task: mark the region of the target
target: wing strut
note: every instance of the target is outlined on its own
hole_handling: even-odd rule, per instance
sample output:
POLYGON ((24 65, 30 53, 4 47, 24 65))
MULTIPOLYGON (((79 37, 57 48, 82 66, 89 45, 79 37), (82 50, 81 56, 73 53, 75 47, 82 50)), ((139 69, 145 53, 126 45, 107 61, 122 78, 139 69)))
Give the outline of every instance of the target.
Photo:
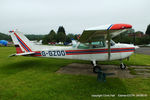
POLYGON ((107 32, 107 36, 108 44, 108 60, 110 60, 111 52, 111 51, 110 45, 111 47, 110 43, 111 39, 110 33, 108 28, 107 32))

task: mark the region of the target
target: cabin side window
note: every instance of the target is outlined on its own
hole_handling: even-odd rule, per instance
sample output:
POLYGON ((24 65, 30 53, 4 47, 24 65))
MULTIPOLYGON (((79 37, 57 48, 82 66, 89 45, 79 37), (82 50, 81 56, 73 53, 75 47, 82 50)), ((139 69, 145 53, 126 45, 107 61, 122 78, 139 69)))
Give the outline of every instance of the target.
POLYGON ((90 47, 89 43, 80 43, 78 47, 78 48, 83 49, 89 49, 90 47))
POLYGON ((105 42, 103 41, 99 41, 97 42, 92 42, 91 44, 93 49, 94 48, 100 48, 105 47, 105 42))
POLYGON ((98 41, 98 42, 84 43, 80 43, 78 47, 78 48, 83 49, 87 49, 96 48, 100 48, 105 47, 105 42, 103 41, 98 41))

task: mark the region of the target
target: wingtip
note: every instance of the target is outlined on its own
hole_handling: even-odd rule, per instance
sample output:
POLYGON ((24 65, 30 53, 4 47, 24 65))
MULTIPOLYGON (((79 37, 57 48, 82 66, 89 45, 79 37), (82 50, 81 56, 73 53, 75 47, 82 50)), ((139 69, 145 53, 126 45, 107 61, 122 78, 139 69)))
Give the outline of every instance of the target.
POLYGON ((108 28, 111 30, 116 30, 123 29, 127 29, 132 28, 132 25, 128 24, 114 24, 110 27, 108 28))
POLYGON ((10 32, 9 30, 9 33, 13 33, 14 31, 15 30, 11 30, 10 32))

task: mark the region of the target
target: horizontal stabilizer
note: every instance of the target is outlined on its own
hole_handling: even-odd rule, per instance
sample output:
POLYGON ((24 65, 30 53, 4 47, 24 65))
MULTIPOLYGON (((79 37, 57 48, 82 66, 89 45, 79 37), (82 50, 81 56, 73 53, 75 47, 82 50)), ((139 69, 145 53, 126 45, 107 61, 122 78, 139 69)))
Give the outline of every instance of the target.
POLYGON ((13 54, 8 57, 17 56, 27 56, 34 55, 36 53, 34 52, 26 52, 24 53, 13 54))

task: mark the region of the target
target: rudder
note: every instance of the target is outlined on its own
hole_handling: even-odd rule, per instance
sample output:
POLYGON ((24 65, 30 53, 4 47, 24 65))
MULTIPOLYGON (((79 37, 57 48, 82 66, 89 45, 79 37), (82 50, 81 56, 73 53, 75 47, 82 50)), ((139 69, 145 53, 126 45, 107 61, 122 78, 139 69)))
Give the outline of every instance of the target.
POLYGON ((8 31, 11 33, 11 37, 16 48, 16 52, 19 53, 30 52, 34 51, 35 48, 33 47, 35 47, 33 43, 28 40, 21 32, 17 31, 8 31))

